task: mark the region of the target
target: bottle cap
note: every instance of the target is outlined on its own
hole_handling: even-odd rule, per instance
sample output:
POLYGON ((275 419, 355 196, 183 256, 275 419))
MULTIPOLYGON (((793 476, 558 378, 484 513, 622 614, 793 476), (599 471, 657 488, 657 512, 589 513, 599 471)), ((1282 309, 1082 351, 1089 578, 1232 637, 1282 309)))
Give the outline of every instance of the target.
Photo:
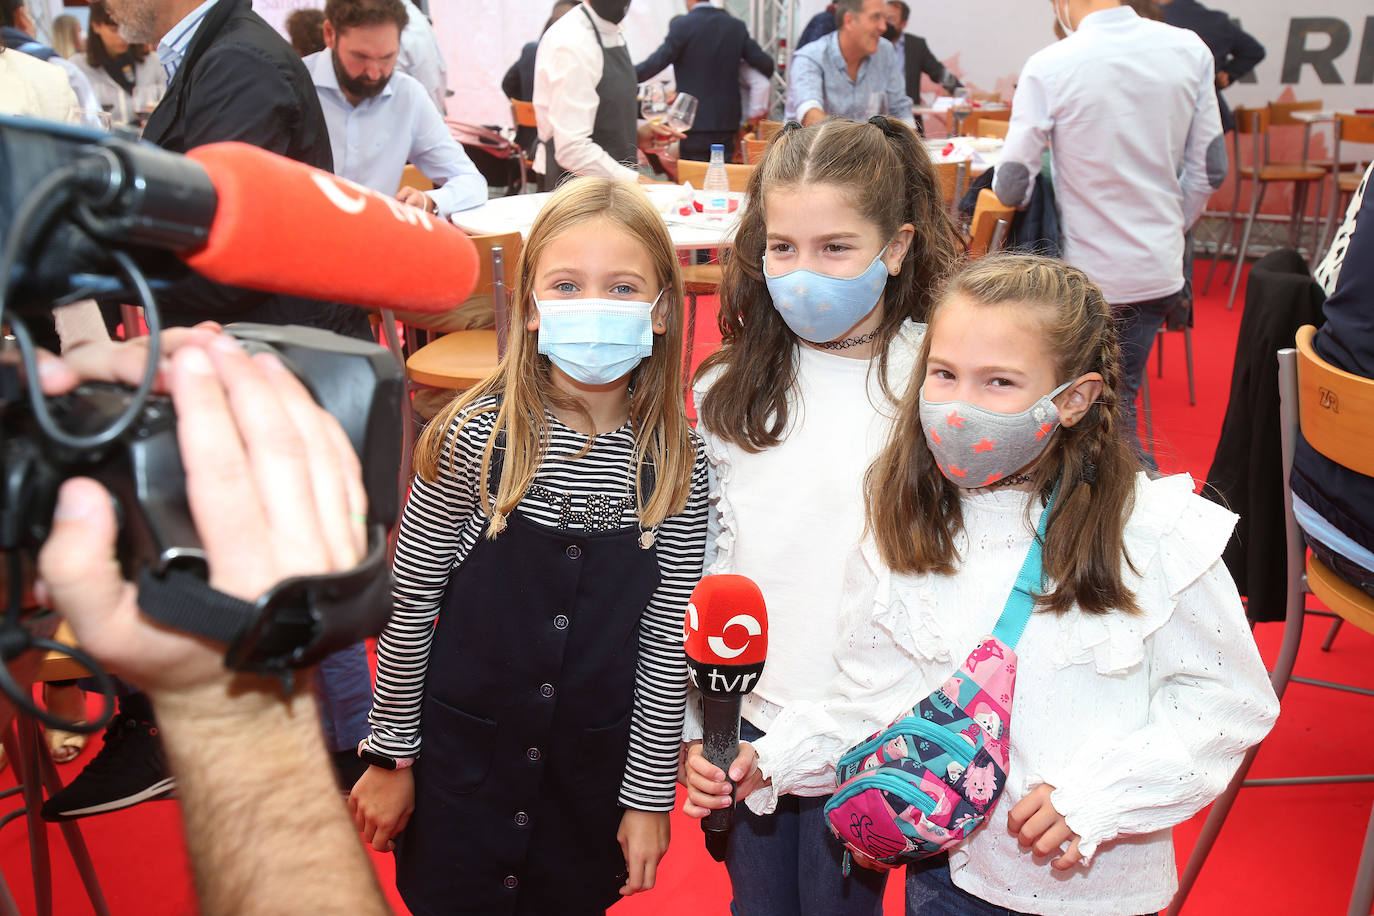
POLYGON ((718 150, 722 152, 724 151, 724 145, 719 143, 711 144, 711 151, 714 152, 718 150))

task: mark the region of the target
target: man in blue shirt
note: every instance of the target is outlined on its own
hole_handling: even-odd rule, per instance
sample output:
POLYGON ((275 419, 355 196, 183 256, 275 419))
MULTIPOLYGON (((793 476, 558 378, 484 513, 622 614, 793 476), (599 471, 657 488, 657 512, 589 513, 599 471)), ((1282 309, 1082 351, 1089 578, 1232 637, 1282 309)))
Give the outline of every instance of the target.
POLYGON ((336 174, 445 218, 456 211, 478 206, 487 200, 486 181, 450 133, 427 92, 416 79, 394 70, 400 47, 400 34, 409 16, 400 0, 330 0, 325 9, 324 35, 327 49, 305 58, 323 109, 334 159, 336 174), (413 163, 438 187, 426 193, 410 187, 398 189, 406 162, 413 163))
POLYGON ((883 0, 839 0, 836 5, 838 30, 801 48, 794 54, 787 97, 786 118, 808 125, 829 116, 839 116, 861 121, 880 113, 900 120, 914 128, 913 103, 906 91, 903 67, 891 43, 881 40, 887 28, 883 0))

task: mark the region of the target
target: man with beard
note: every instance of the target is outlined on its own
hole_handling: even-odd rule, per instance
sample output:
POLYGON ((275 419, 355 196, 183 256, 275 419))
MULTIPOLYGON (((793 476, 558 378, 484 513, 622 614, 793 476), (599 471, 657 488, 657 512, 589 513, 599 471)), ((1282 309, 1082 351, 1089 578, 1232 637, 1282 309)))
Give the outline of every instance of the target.
POLYGON ((887 28, 883 0, 840 0, 836 5, 837 30, 801 48, 793 57, 786 102, 786 118, 809 126, 828 116, 837 116, 862 121, 874 114, 883 113, 914 128, 913 102, 906 92, 906 83, 902 65, 892 44, 881 39, 887 28))
POLYGON ((414 78, 395 70, 402 32, 409 17, 402 0, 328 0, 323 28, 326 50, 306 57, 305 63, 315 85, 327 125, 336 174, 445 218, 455 211, 475 207, 487 200, 487 183, 448 130, 423 86, 414 78), (407 160, 439 187, 427 193, 408 187, 397 190, 407 160))

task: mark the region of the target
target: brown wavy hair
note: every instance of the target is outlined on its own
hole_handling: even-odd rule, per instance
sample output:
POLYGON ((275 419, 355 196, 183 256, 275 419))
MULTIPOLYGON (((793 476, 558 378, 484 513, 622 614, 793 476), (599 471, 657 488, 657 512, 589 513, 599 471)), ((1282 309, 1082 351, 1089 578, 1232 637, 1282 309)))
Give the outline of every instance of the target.
POLYGON ((915 132, 898 121, 880 117, 864 124, 833 117, 809 127, 790 126, 775 137, 749 181, 748 198, 731 255, 724 266, 718 322, 723 346, 704 360, 696 376, 718 367, 722 372, 698 407, 701 420, 718 436, 751 452, 778 445, 789 420, 788 394, 796 382, 798 340, 774 307, 764 279, 762 263, 767 238, 766 196, 771 190, 823 183, 848 191, 858 212, 889 239, 907 222, 914 226, 914 237, 897 275, 888 277, 883 295, 883 315, 875 345, 880 383, 886 396, 895 399, 887 380, 888 345, 906 320, 924 321, 935 290, 966 248, 945 207, 933 165, 915 132))
MULTIPOLYGON (((686 415, 681 380, 683 320, 683 288, 675 249, 661 216, 638 185, 610 179, 585 177, 563 182, 537 215, 517 263, 513 305, 509 315, 507 349, 494 373, 454 401, 428 424, 416 444, 415 472, 428 481, 436 480, 447 436, 455 423, 458 429, 481 413, 496 412, 494 431, 485 446, 480 467, 480 505, 489 516, 509 516, 533 481, 551 434, 545 407, 579 413, 593 424, 584 402, 554 385, 548 357, 538 353, 537 331, 529 331, 525 324, 535 315, 534 280, 540 257, 552 240, 568 231, 585 231, 585 224, 606 219, 645 244, 663 292, 654 315, 665 315, 666 332, 654 335, 653 352, 631 371, 629 414, 635 436, 634 457, 636 492, 645 492, 645 462, 653 463, 655 482, 652 494, 639 511, 641 524, 648 528, 683 510, 689 497, 695 452, 686 415), (487 485, 495 436, 505 432, 505 454, 497 493, 489 494, 487 485), (489 394, 501 394, 500 404, 475 411, 471 406, 489 394)), ((500 525, 487 526, 489 538, 500 534, 500 525)))
POLYGON ((941 307, 956 296, 977 306, 1016 303, 1025 307, 1027 328, 1042 332, 1056 356, 1055 377, 1058 384, 1095 371, 1103 377, 1102 394, 1075 425, 1059 428, 1043 455, 1029 472, 1035 490, 1047 498, 1058 480, 1061 486, 1047 524, 1042 563, 1052 589, 1039 600, 1042 608, 1060 614, 1076 606, 1088 613, 1139 612, 1134 596, 1122 581, 1125 525, 1133 505, 1139 461, 1122 434, 1119 389, 1121 365, 1113 315, 1099 288, 1081 271, 1057 260, 1029 255, 998 255, 975 262, 951 278, 936 308, 917 363, 917 373, 904 398, 889 441, 866 475, 867 524, 885 563, 896 573, 955 573, 958 561, 954 540, 963 528, 961 490, 939 471, 919 420, 919 396, 941 307))
MULTIPOLYGON (((103 40, 94 28, 88 28, 85 54, 88 62, 92 69, 102 69, 112 57, 104 46, 103 40)), ((103 0, 94 0, 89 7, 89 21, 91 26, 99 25, 117 28, 118 24, 113 18, 103 0)), ((147 58, 149 51, 145 44, 130 43, 129 48, 136 62, 141 63, 147 58)))

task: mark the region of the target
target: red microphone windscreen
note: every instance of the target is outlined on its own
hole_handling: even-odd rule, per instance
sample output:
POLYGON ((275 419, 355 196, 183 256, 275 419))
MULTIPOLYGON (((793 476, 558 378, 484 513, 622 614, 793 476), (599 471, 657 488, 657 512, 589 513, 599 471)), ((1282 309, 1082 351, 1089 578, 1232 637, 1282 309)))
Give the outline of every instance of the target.
POLYGON ((755 582, 744 575, 705 575, 690 596, 685 619, 684 647, 689 659, 703 664, 729 666, 761 665, 765 661, 767 649, 767 615, 763 595, 755 582))
POLYGON ((218 204, 207 244, 181 256, 192 269, 215 282, 265 291, 378 308, 391 307, 424 312, 446 312, 468 299, 478 274, 477 252, 471 240, 455 227, 416 208, 333 175, 244 143, 224 142, 194 148, 186 154, 205 169, 217 192, 218 204))

